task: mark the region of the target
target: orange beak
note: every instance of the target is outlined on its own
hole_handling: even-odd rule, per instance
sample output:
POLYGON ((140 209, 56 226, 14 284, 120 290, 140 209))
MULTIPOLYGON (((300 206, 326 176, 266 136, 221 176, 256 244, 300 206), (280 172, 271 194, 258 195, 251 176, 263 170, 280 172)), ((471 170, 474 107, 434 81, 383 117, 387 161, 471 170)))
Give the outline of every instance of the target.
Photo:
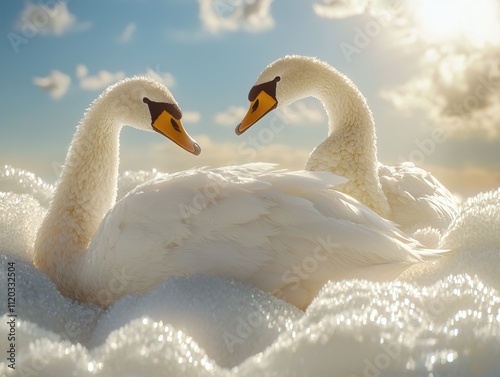
POLYGON ((251 101, 249 109, 243 120, 238 125, 235 130, 236 134, 240 135, 247 130, 254 124, 257 122, 268 113, 277 107, 278 103, 276 99, 271 96, 264 91, 261 91, 257 96, 254 101, 251 101))
POLYGON ((198 155, 201 153, 201 149, 197 142, 187 133, 182 124, 180 119, 175 118, 167 111, 164 109, 152 124, 154 130, 165 136, 184 149, 189 152, 193 153, 194 155, 198 155))

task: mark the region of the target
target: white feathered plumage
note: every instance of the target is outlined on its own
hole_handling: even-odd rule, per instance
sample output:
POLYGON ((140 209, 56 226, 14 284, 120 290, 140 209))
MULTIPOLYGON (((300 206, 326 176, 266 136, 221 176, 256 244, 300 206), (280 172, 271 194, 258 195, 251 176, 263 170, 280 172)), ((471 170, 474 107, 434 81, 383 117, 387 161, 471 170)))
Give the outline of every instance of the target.
POLYGON ((106 307, 125 294, 145 292, 170 276, 187 276, 197 274, 217 275, 253 284, 304 309, 326 280, 356 277, 392 278, 411 264, 436 255, 404 235, 389 222, 347 195, 329 188, 346 180, 328 172, 289 172, 275 169, 273 165, 259 163, 213 169, 200 168, 163 176, 140 185, 115 204, 118 161, 119 132, 124 123, 148 131, 155 129, 189 151, 199 153, 200 149, 184 130, 180 121, 181 113, 173 97, 166 88, 148 79, 135 78, 123 81, 105 91, 92 105, 79 125, 69 149, 65 164, 46 217, 38 232, 35 247, 35 264, 49 275, 62 292, 76 299, 87 301, 106 307))
POLYGON ((270 111, 287 105, 303 98, 311 96, 318 98, 326 109, 329 119, 329 136, 312 151, 306 165, 306 170, 329 171, 349 179, 347 183, 336 188, 368 206, 382 216, 398 223, 405 231, 412 232, 420 228, 429 227, 435 228, 439 232, 446 229, 457 213, 457 200, 434 176, 410 163, 404 163, 393 167, 379 164, 377 157, 376 135, 373 117, 364 97, 351 80, 326 63, 316 58, 293 55, 280 58, 265 68, 249 93, 250 107, 247 114, 236 130, 238 134, 242 133, 270 111))

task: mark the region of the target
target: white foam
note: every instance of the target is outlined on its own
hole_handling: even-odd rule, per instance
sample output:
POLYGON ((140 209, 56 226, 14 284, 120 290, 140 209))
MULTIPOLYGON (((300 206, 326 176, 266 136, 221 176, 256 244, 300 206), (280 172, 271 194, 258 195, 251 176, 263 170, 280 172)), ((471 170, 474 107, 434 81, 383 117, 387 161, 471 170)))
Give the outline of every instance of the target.
MULTIPOLYGON (((326 284, 304 313, 264 292, 243 284, 214 277, 170 278, 145 295, 124 297, 106 311, 87 304, 75 302, 61 295, 49 278, 32 266, 30 259, 36 229, 46 210, 33 188, 0 180, 0 191, 16 191, 0 194, 0 310, 0 333, 7 334, 7 262, 16 262, 16 371, 9 369, 5 358, 0 359, 0 374, 50 376, 60 375, 97 376, 369 376, 498 376, 500 372, 500 241, 500 189, 464 201, 460 214, 440 240, 441 245, 452 250, 434 264, 417 265, 398 281, 390 283, 375 283, 364 281, 345 281, 326 284)), ((144 181, 149 175, 138 172, 123 180, 122 192, 128 191, 134 183, 144 181)), ((5 355, 10 346, 5 336, 0 336, 0 352, 5 355)))
POLYGON ((31 261, 33 257, 33 246, 35 239, 37 230, 42 221, 46 211, 34 197, 29 194, 18 194, 11 192, 0 192, 0 253, 28 261, 31 261))
POLYGON ((15 168, 9 165, 0 166, 0 192, 10 192, 18 194, 29 194, 40 203, 43 207, 47 207, 52 196, 54 188, 53 185, 47 183, 32 173, 24 170, 15 168))
POLYGON ((441 280, 433 286, 425 288, 401 282, 380 284, 364 281, 328 283, 309 307, 304 317, 297 321, 295 334, 284 333, 262 356, 248 360, 240 368, 240 375, 270 376, 279 371, 282 375, 335 376, 479 376, 492 376, 500 370, 500 361, 496 355, 500 355, 500 299, 498 290, 488 289, 479 279, 457 274, 441 280))
POLYGON ((49 278, 30 263, 3 255, 0 259, 0 286, 2 290, 0 306, 2 310, 0 314, 7 313, 7 301, 5 297, 7 290, 7 274, 9 262, 15 262, 16 304, 16 313, 22 322, 35 324, 58 335, 62 339, 66 339, 75 343, 85 341, 91 334, 99 316, 103 310, 92 305, 75 302, 62 295, 57 289, 55 285, 49 278))
POLYGON ((150 293, 140 296, 128 296, 113 305, 101 319, 95 330, 93 338, 89 341, 89 348, 104 343, 110 333, 116 329, 136 319, 147 317, 157 322, 168 324, 194 338, 197 342, 219 366, 232 367, 269 346, 283 332, 292 330, 294 321, 302 315, 301 311, 269 294, 244 284, 214 277, 198 276, 190 278, 170 278, 150 293))
POLYGON ((500 188, 489 192, 482 193, 468 199, 461 205, 459 214, 449 227, 441 241, 441 246, 445 248, 453 249, 457 251, 499 248, 500 242, 500 188))

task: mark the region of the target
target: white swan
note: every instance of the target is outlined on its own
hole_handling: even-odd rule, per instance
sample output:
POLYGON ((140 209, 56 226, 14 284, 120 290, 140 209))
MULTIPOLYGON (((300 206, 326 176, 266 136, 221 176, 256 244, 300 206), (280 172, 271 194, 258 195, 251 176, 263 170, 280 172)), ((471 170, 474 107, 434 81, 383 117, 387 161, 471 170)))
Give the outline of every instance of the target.
MULTIPOLYGON (((47 214, 38 231, 34 247, 34 264, 49 275, 61 291, 72 297, 97 303, 103 305, 117 295, 110 287, 107 274, 113 274, 115 254, 106 252, 112 241, 122 236, 133 238, 138 235, 126 235, 121 232, 125 218, 110 213, 103 221, 104 214, 115 204, 119 153, 119 136, 122 125, 127 124, 143 130, 159 132, 193 154, 200 154, 200 147, 185 131, 180 120, 182 114, 172 95, 164 86, 146 78, 133 78, 124 80, 104 91, 88 110, 79 125, 69 148, 65 163, 47 214), (96 231, 109 234, 108 239, 104 241, 92 239, 96 231), (100 289, 107 298, 95 296, 100 289)), ((130 200, 121 202, 123 208, 130 200)), ((128 257, 125 252, 117 256, 128 257)), ((116 267, 122 262, 117 260, 116 267)), ((118 295, 123 295, 123 290, 118 295)))
POLYGON ((346 180, 328 172, 297 172, 275 171, 270 164, 254 164, 214 169, 199 168, 168 175, 142 184, 126 195, 115 206, 119 135, 122 124, 128 124, 143 130, 157 130, 196 155, 200 150, 196 143, 186 134, 180 122, 181 113, 174 99, 166 88, 148 80, 136 78, 124 81, 106 90, 92 105, 81 122, 71 144, 65 164, 47 215, 39 229, 35 245, 35 264, 49 275, 62 292, 76 299, 91 302, 106 307, 125 294, 145 292, 169 276, 203 274, 216 275, 250 283, 263 290, 270 291, 303 309, 327 280, 375 275, 391 278, 390 273, 397 274, 411 264, 433 255, 365 206, 343 194, 329 189, 331 185, 342 183, 346 180))
POLYGON ((312 151, 306 165, 306 170, 329 171, 349 179, 347 183, 337 188, 368 206, 382 216, 394 221, 407 231, 425 227, 431 227, 441 230, 445 230, 457 213, 457 199, 440 182, 429 173, 407 162, 393 167, 378 164, 375 129, 372 114, 363 96, 351 80, 324 62, 312 57, 294 56, 285 56, 266 66, 249 93, 250 107, 245 117, 235 130, 240 135, 266 114, 277 107, 283 107, 305 97, 312 96, 321 101, 329 117, 329 128, 328 137, 312 151))

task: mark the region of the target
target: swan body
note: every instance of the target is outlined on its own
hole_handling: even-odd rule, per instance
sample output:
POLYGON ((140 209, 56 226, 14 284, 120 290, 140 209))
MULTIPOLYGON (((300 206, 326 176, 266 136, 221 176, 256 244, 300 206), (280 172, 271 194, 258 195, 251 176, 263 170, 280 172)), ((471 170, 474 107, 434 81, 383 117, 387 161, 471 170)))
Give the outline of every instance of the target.
POLYGON ((190 152, 197 154, 201 150, 184 130, 180 121, 181 113, 173 97, 167 89, 151 81, 137 78, 119 83, 105 91, 92 105, 79 125, 70 146, 64 167, 46 216, 38 232, 35 244, 35 265, 50 276, 62 292, 73 298, 106 307, 126 294, 145 292, 170 276, 215 275, 245 282, 272 293, 304 309, 327 280, 373 276, 388 278, 399 273, 413 263, 432 257, 434 253, 425 249, 415 241, 406 237, 390 223, 354 199, 329 187, 345 183, 345 179, 328 172, 301 171, 297 172, 277 171, 271 164, 253 164, 214 169, 200 168, 162 176, 139 185, 115 203, 117 175, 119 132, 123 123, 148 131, 157 130, 190 152))
POLYGON ((368 208, 346 195, 329 189, 333 185, 345 182, 341 177, 325 172, 292 172, 275 169, 272 164, 257 163, 212 169, 199 168, 177 173, 140 185, 118 202, 107 215, 89 245, 89 255, 82 266, 82 276, 95 276, 91 281, 86 281, 85 291, 91 293, 90 297, 103 297, 102 286, 110 276, 116 278, 111 284, 117 291, 123 285, 123 293, 139 293, 147 291, 169 276, 214 275, 249 283, 265 291, 271 292, 300 308, 305 308, 327 280, 363 277, 392 278, 411 265, 433 256, 432 252, 425 249, 415 241, 406 237, 389 222, 381 218, 368 208), (105 255, 93 251, 105 250, 105 255))
POLYGON ((316 58, 300 56, 285 56, 272 63, 262 72, 249 94, 250 108, 246 116, 237 127, 236 132, 240 135, 270 111, 278 107, 282 107, 309 96, 315 97, 321 101, 329 117, 329 128, 328 137, 312 151, 305 166, 306 170, 329 171, 349 179, 349 181, 337 188, 368 206, 382 216, 394 221, 407 231, 430 226, 443 231, 456 215, 458 203, 455 197, 434 177, 429 173, 416 167, 411 163, 406 163, 393 167, 378 164, 374 120, 364 97, 351 80, 324 62, 316 58))

